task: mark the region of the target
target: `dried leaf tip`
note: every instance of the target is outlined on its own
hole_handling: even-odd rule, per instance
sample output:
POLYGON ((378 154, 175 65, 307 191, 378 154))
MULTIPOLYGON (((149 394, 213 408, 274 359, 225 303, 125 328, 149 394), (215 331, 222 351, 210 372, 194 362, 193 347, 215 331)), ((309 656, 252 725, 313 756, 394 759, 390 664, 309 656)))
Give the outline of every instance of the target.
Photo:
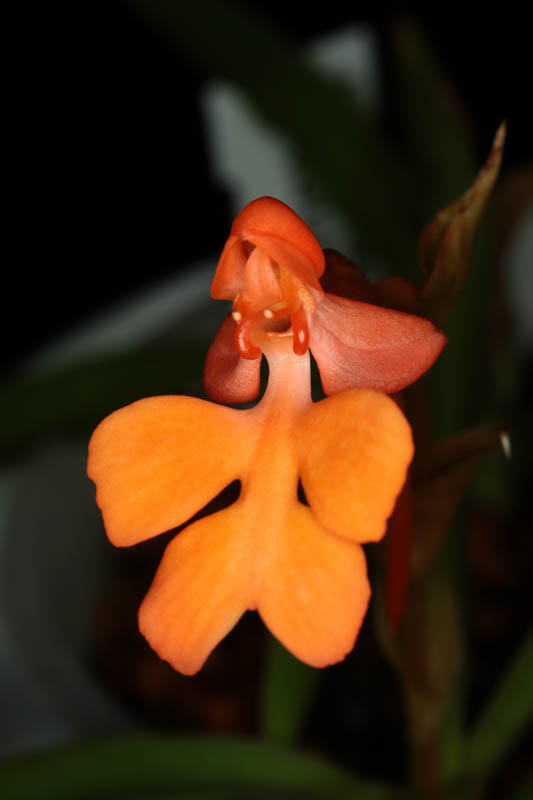
POLYGON ((509 459, 512 457, 511 439, 510 438, 509 431, 506 429, 502 429, 499 434, 501 446, 505 456, 509 459))

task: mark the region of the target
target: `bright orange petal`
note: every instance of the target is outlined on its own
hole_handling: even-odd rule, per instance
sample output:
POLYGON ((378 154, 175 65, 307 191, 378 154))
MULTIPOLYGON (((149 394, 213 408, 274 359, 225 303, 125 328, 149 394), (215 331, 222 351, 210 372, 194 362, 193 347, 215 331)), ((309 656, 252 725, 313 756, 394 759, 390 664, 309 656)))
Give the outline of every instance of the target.
POLYGON ((294 503, 288 514, 286 521, 273 530, 269 550, 263 554, 261 581, 257 608, 267 627, 295 657, 314 667, 323 667, 341 661, 352 649, 366 611, 370 594, 366 571, 365 557, 361 547, 325 531, 316 521, 308 508, 294 503))
POLYGON ((248 607, 248 553, 242 546, 242 532, 240 528, 240 507, 238 503, 218 513, 199 520, 177 535, 167 548, 152 585, 139 610, 139 627, 153 649, 176 669, 184 674, 191 675, 200 669, 212 650, 233 627, 248 607))
POLYGON ((382 394, 368 390, 355 389, 326 399, 313 405, 302 417, 295 433, 301 469, 302 483, 311 508, 318 520, 327 529, 358 542, 377 541, 384 535, 387 521, 404 482, 413 451, 412 437, 409 425, 394 401, 382 394))
POLYGON ((183 523, 199 510, 226 486, 238 477, 247 457, 248 436, 243 431, 246 422, 239 411, 218 406, 195 398, 167 396, 142 399, 111 414, 95 430, 89 445, 88 475, 97 485, 97 502, 102 512, 109 539, 117 546, 132 545, 183 523))

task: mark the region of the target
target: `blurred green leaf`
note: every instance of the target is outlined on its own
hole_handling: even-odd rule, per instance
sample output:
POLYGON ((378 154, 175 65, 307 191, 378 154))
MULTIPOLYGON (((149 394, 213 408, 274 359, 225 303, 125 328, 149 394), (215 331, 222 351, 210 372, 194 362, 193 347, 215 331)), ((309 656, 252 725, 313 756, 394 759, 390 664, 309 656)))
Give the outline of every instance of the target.
MULTIPOLYGON (((407 26, 398 29, 397 47, 399 76, 404 85, 407 132, 428 173, 429 186, 426 193, 429 202, 449 202, 472 183, 475 167, 468 141, 468 120, 461 117, 463 113, 417 30, 407 26)), ((477 425, 486 415, 490 403, 487 339, 489 296, 492 284, 488 274, 491 262, 486 233, 486 225, 482 224, 470 259, 468 279, 461 294, 456 300, 446 330, 450 341, 433 369, 431 376, 434 438, 441 439, 456 435, 457 431, 477 425)), ((449 695, 439 732, 439 757, 441 778, 445 781, 456 781, 463 774, 464 754, 464 726, 468 659, 465 659, 463 669, 449 695)), ((461 515, 449 530, 443 561, 455 586, 459 605, 463 606, 466 581, 464 550, 464 520, 461 515)))
POLYGON ((286 137, 299 161, 307 171, 321 195, 336 207, 362 242, 391 265, 403 267, 414 264, 417 196, 412 184, 417 180, 407 163, 399 156, 378 126, 359 110, 353 97, 338 83, 323 76, 305 61, 299 46, 249 4, 216 0, 127 0, 128 7, 135 9, 209 77, 230 82, 242 91, 257 113, 286 137))
POLYGON ((523 786, 515 792, 512 796, 512 800, 530 800, 533 796, 533 777, 525 782, 523 786))
POLYGON ((201 369, 206 352, 189 348, 180 350, 148 352, 114 355, 71 365, 51 373, 36 377, 14 378, 0 386, 0 413, 5 424, 0 428, 0 463, 17 455, 47 437, 72 435, 89 432, 108 414, 120 407, 143 397, 161 394, 194 393, 201 389, 201 369))
POLYGON ((58 752, 21 758, 3 765, 0 771, 0 789, 5 800, 69 800, 123 796, 132 799, 164 797, 187 798, 239 797, 278 798, 357 798, 361 800, 391 800, 405 796, 390 786, 359 780, 340 769, 324 762, 289 750, 253 741, 205 738, 167 738, 151 736, 139 736, 94 743, 58 752))
POLYGON ((412 168, 425 176, 417 182, 418 200, 425 217, 418 224, 426 224, 425 235, 419 245, 419 259, 426 273, 435 273, 425 289, 424 305, 418 312, 435 320, 435 305, 446 305, 436 323, 442 326, 454 303, 453 313, 446 331, 449 337, 448 345, 432 371, 434 390, 433 405, 438 438, 450 436, 458 430, 478 424, 483 412, 479 405, 486 399, 485 349, 489 291, 492 283, 488 280, 489 255, 482 229, 478 234, 475 248, 472 254, 472 238, 485 202, 498 171, 501 156, 502 130, 497 137, 497 146, 488 162, 489 169, 482 169, 470 191, 479 163, 473 145, 472 124, 458 97, 444 74, 421 29, 410 20, 402 20, 392 28, 395 96, 399 98, 399 120, 412 155, 412 168), (433 269, 436 254, 447 232, 449 240, 438 270, 433 269), (454 277, 449 255, 458 263, 457 254, 461 257, 459 274, 454 277), (469 276, 459 301, 454 301, 468 270, 469 276), (440 296, 445 288, 445 303, 440 296), (459 201, 452 201, 466 191, 459 201), (436 212, 438 217, 427 224, 436 212))
POLYGON ((320 677, 320 671, 307 666, 295 658, 274 638, 270 636, 265 680, 262 697, 262 709, 261 732, 268 740, 281 744, 290 744, 296 741, 305 723, 320 677))
POLYGON ((532 686, 533 664, 533 630, 531 630, 519 648, 499 685, 478 719, 466 741, 466 768, 469 773, 487 774, 497 768, 501 761, 519 737, 533 717, 533 691, 532 686))
MULTIPOLYGON (((403 129, 407 143, 413 155, 412 168, 420 171, 421 179, 420 209, 426 215, 435 211, 465 189, 476 166, 470 134, 471 123, 454 90, 443 71, 422 30, 412 19, 402 19, 392 27, 392 44, 394 63, 393 79, 396 96, 401 104, 399 111, 399 124, 403 129)), ((424 224, 427 220, 425 215, 419 224, 424 224)))
POLYGON ((466 677, 464 673, 454 687, 448 698, 448 702, 443 714, 439 738, 439 757, 440 763, 439 767, 443 783, 456 782, 462 773, 465 749, 464 744, 465 737, 464 726, 466 699, 466 677))
POLYGON ((503 454, 500 430, 493 426, 486 426, 472 429, 436 443, 429 450, 423 472, 417 480, 413 494, 414 506, 414 516, 412 558, 412 574, 418 576, 427 572, 438 556, 454 516, 476 474, 489 455, 503 454))

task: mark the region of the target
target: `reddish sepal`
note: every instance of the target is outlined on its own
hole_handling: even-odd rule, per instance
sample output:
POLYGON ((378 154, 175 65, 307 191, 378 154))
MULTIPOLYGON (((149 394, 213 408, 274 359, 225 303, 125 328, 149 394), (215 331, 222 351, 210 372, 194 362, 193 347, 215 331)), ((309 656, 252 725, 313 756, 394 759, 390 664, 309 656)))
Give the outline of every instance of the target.
POLYGON ((234 344, 234 337, 236 326, 232 316, 228 315, 224 320, 208 350, 204 367, 203 378, 204 392, 214 401, 224 403, 243 403, 252 401, 258 396, 260 385, 260 357, 253 360, 241 358, 236 351, 234 344))
POLYGON ((429 321, 420 317, 365 303, 347 299, 326 293, 314 313, 309 345, 319 369, 324 392, 329 395, 352 388, 369 388, 389 394, 399 391, 412 383, 432 365, 442 350, 447 340, 446 336, 429 321))

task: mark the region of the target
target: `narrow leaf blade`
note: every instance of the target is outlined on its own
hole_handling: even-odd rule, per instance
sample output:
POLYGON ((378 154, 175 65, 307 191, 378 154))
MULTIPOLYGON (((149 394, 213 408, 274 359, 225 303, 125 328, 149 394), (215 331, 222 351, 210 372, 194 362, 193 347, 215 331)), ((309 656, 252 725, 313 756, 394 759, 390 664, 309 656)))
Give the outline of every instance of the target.
POLYGON ((498 688, 488 703, 474 727, 467 742, 467 770, 473 773, 485 773, 494 770, 533 717, 533 692, 531 688, 531 677, 533 673, 533 628, 526 636, 508 668, 498 688))

